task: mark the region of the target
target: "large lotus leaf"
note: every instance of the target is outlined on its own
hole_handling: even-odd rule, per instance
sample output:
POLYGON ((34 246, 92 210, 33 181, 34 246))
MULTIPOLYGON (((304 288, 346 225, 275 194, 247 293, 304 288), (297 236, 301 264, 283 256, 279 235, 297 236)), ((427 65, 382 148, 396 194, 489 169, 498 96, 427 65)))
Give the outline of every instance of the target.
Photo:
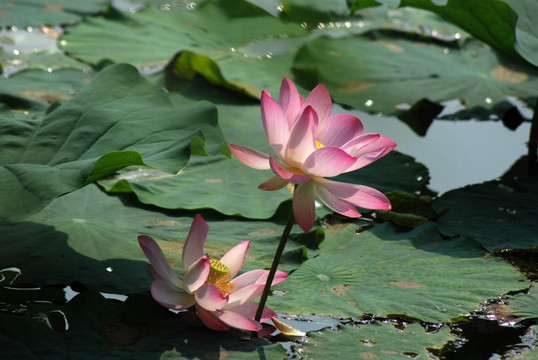
POLYGON ((336 230, 328 229, 320 248, 320 255, 305 262, 280 285, 285 295, 269 299, 270 306, 283 312, 324 314, 343 317, 352 317, 367 313, 385 317, 390 314, 400 314, 429 322, 445 322, 457 316, 474 310, 485 300, 513 290, 519 290, 528 286, 524 277, 514 268, 499 258, 491 257, 471 238, 461 237, 448 241, 442 239, 435 224, 427 223, 406 233, 398 233, 392 225, 385 223, 366 231, 359 232, 351 225, 336 230), (312 300, 305 305, 304 299, 312 300))
MULTIPOLYGON (((454 24, 459 26, 477 38, 487 43, 493 47, 507 54, 517 58, 520 56, 533 65, 538 66, 538 35, 534 20, 534 15, 538 9, 536 2, 532 0, 490 0, 477 2, 461 0, 449 0, 444 3, 437 4, 431 0, 403 0, 399 2, 399 7, 414 7, 434 12, 454 24)), ((390 6, 393 0, 378 1, 390 6)))
MULTIPOLYGON (((227 79, 240 86, 256 81, 256 71, 264 68, 271 62, 266 55, 271 56, 270 51, 264 53, 263 63, 259 63, 260 59, 242 48, 261 41, 278 42, 278 39, 285 39, 284 44, 288 44, 288 39, 306 36, 306 30, 293 23, 287 23, 242 0, 233 1, 203 2, 193 10, 187 11, 175 8, 163 11, 150 7, 120 17, 108 18, 89 18, 68 30, 62 38, 63 49, 76 58, 95 64, 104 59, 110 59, 116 62, 127 62, 139 66, 152 66, 165 65, 178 51, 189 51, 210 57, 218 63, 234 61, 251 67, 254 62, 254 69, 249 72, 241 71, 241 80, 227 79)), ((254 90, 245 85, 245 90, 258 97, 263 83, 254 90)), ((287 46, 286 52, 296 49, 293 43, 287 46)), ((285 63, 289 72, 291 56, 285 63)), ((224 77, 228 77, 228 70, 223 70, 224 77)), ((281 79, 277 79, 274 83, 279 84, 281 79)))
POLYGON ((465 39, 468 35, 458 27, 442 19, 438 16, 430 12, 414 8, 407 8, 389 9, 385 6, 380 6, 372 8, 371 7, 355 12, 354 16, 359 17, 366 28, 370 23, 377 28, 420 35, 422 37, 426 37, 431 38, 449 43, 453 41, 465 39))
POLYGON ((538 318, 538 290, 536 286, 538 284, 534 283, 533 284, 527 293, 520 293, 516 295, 512 295, 508 297, 506 307, 509 312, 514 314, 519 317, 528 318, 538 318))
POLYGON ((31 32, 25 29, 13 30, 0 30, 0 61, 3 65, 3 75, 6 76, 21 70, 29 68, 39 68, 43 70, 52 71, 59 68, 64 67, 79 69, 88 69, 89 66, 73 59, 60 52, 57 46, 57 42, 58 32, 45 26, 41 31, 31 28, 31 32))
MULTIPOLYGON (((306 42, 325 34, 332 37, 339 37, 349 33, 360 34, 371 30, 380 28, 414 33, 443 40, 454 40, 457 36, 461 36, 461 30, 441 20, 436 16, 425 11, 413 10, 400 10, 397 15, 370 9, 364 12, 364 21, 344 18, 324 23, 311 23, 311 19, 306 19, 305 12, 320 12, 311 9, 316 5, 309 2, 308 10, 303 7, 292 4, 290 10, 287 3, 283 15, 287 19, 290 15, 290 11, 299 13, 301 25, 312 30, 308 36, 282 35, 265 39, 255 39, 244 46, 230 48, 233 50, 223 55, 221 51, 204 52, 213 59, 200 54, 183 51, 169 64, 177 74, 190 79, 193 74, 199 73, 209 80, 213 84, 229 88, 236 91, 239 89, 257 98, 263 88, 274 94, 278 89, 282 76, 290 76, 290 69, 296 49, 306 42)), ((328 5, 319 3, 321 7, 328 5)), ((332 2, 329 7, 335 6, 332 2)))
POLYGON ((504 180, 488 182, 481 184, 469 186, 445 193, 434 205, 439 209, 448 208, 449 212, 439 219, 440 230, 445 234, 451 236, 460 235, 472 237, 486 249, 527 248, 538 246, 538 224, 536 220, 538 216, 538 210, 535 205, 538 200, 538 192, 535 181, 526 182, 514 180, 504 180))
POLYGON ((9 26, 24 28, 28 26, 37 27, 45 25, 52 26, 76 22, 86 15, 95 14, 105 9, 108 5, 108 1, 102 0, 79 0, 75 1, 69 0, 56 0, 43 2, 42 0, 26 0, 22 1, 2 1, 0 4, 0 24, 2 27, 9 26))
POLYGON ((323 359, 327 358, 352 359, 405 359, 409 358, 418 359, 431 359, 431 349, 440 349, 448 341, 455 340, 454 336, 450 334, 450 330, 446 325, 436 332, 426 332, 421 325, 414 323, 407 325, 404 330, 397 329, 389 323, 376 322, 370 325, 348 326, 342 326, 337 331, 325 330, 321 332, 309 333, 310 341, 302 343, 301 355, 305 355, 307 359, 323 359))
MULTIPOLYGON (((516 42, 515 33, 516 22, 518 15, 514 10, 503 1, 497 0, 487 0, 476 2, 472 1, 460 0, 435 1, 429 0, 377 0, 377 2, 391 7, 414 7, 434 12, 446 20, 451 22, 457 25, 477 38, 502 51, 511 56, 519 57, 514 48, 516 42)), ((356 0, 352 10, 363 8, 361 4, 362 0, 356 0)))
POLYGON ((5 103, 0 104, 0 117, 4 119, 10 119, 14 121, 26 121, 35 117, 39 117, 46 111, 46 107, 40 103, 36 102, 30 102, 23 99, 18 98, 14 97, 15 98, 9 98, 6 101, 6 98, 1 99, 12 105, 14 101, 16 105, 21 105, 26 106, 23 111, 20 111, 20 108, 16 110, 13 110, 5 103), (29 108, 31 110, 26 110, 29 108))
POLYGON ((86 290, 64 305, 59 306, 51 304, 29 304, 26 314, 12 314, 0 312, 0 352, 5 359, 63 359, 67 358, 88 359, 182 359, 221 359, 226 357, 233 359, 284 359, 287 353, 280 344, 273 344, 263 339, 254 339, 246 341, 243 333, 238 331, 214 332, 202 326, 193 326, 183 317, 175 314, 162 307, 150 298, 145 296, 131 296, 124 302, 111 301, 104 298, 97 292, 86 290), (59 317, 65 328, 52 329, 45 323, 50 322, 53 316, 59 317))
POLYGON ((5 100, 5 95, 14 96, 34 100, 40 102, 44 106, 57 101, 66 101, 72 97, 91 80, 94 75, 93 72, 79 70, 68 68, 63 68, 49 72, 39 69, 29 69, 23 70, 8 77, 0 79, 0 94, 4 96, 4 101, 10 106, 9 102, 5 100))
MULTIPOLYGON (((151 236, 159 242, 171 264, 176 268, 182 269, 181 260, 182 247, 195 214, 191 212, 164 213, 155 209, 142 209, 137 201, 128 196, 111 196, 101 191, 93 184, 54 200, 44 209, 24 222, 0 226, 0 242, 2 249, 0 256, 1 268, 15 267, 21 269, 21 275, 16 281, 16 286, 43 286, 53 284, 70 284, 76 280, 88 286, 102 291, 129 294, 149 290, 151 279, 147 267, 147 261, 137 242, 137 236, 143 234, 151 236)), ((203 217, 208 222, 210 229, 205 249, 210 256, 219 259, 231 248, 241 241, 251 240, 251 244, 243 270, 269 268, 287 217, 279 213, 273 219, 266 221, 250 221, 239 218, 227 218, 213 212, 204 212, 203 217)), ((314 231, 305 235, 296 225, 292 238, 288 244, 280 268, 283 272, 293 270, 309 256, 315 255, 322 235, 314 231)))
POLYGON ((37 211, 57 196, 76 189, 83 185, 103 177, 128 165, 148 165, 173 173, 179 171, 187 162, 190 154, 219 153, 223 139, 216 120, 216 109, 210 103, 202 103, 180 109, 175 108, 161 89, 151 84, 141 76, 135 68, 129 65, 117 65, 106 69, 74 97, 39 120, 17 121, 10 119, 0 119, 1 138, 0 145, 3 151, 0 157, 0 178, 3 185, 0 193, 3 203, 0 212, 0 222, 13 222, 37 211))
POLYGON ((290 199, 292 195, 287 191, 268 192, 259 190, 257 186, 266 181, 273 175, 266 171, 256 171, 247 167, 238 161, 222 157, 217 157, 192 159, 187 166, 179 174, 174 176, 147 168, 134 168, 123 171, 117 176, 101 181, 100 184, 105 186, 110 192, 121 192, 130 191, 134 192, 140 201, 147 204, 153 204, 163 208, 172 209, 180 208, 185 209, 193 209, 212 208, 226 215, 239 215, 250 218, 268 218, 274 215, 280 203, 290 199))
POLYGON ((515 32, 516 40, 514 46, 516 50, 521 56, 534 65, 538 67, 538 28, 536 25, 535 15, 538 11, 538 2, 531 0, 505 0, 516 12, 518 16, 515 32))
POLYGON ((362 110, 380 112, 387 114, 397 113, 397 104, 413 104, 423 98, 438 102, 460 98, 468 107, 481 106, 487 107, 504 100, 510 95, 524 97, 535 96, 538 85, 538 71, 534 68, 499 55, 486 46, 473 43, 462 49, 453 48, 449 49, 432 43, 413 41, 390 36, 380 37, 373 41, 365 37, 356 36, 333 39, 326 37, 319 37, 305 44, 298 52, 293 67, 303 75, 299 77, 301 83, 307 83, 311 86, 317 83, 324 83, 336 101, 362 110))
POLYGON ((406 8, 390 9, 386 6, 382 6, 374 0, 367 1, 361 0, 361 9, 354 11, 352 16, 348 15, 347 6, 344 1, 327 2, 322 0, 316 3, 306 0, 286 1, 283 10, 283 17, 293 19, 314 32, 325 33, 331 36, 346 33, 353 33, 357 34, 379 29, 410 33, 443 41, 453 41, 457 39, 464 39, 466 35, 460 28, 442 19, 431 12, 414 8, 406 8))
MULTIPOLYGON (((305 37, 298 39, 285 39, 262 41, 256 43, 251 46, 234 51, 231 55, 223 57, 217 56, 217 62, 203 55, 193 54, 188 61, 179 63, 175 61, 175 69, 177 73, 183 75, 200 74, 216 85, 245 93, 255 98, 259 98, 262 90, 266 90, 273 94, 278 94, 282 78, 291 75, 291 67, 296 48, 307 40, 305 37), (214 77, 215 72, 222 75, 218 77, 214 77)), ((304 93, 303 89, 299 90, 304 93)))
MULTIPOLYGON (((133 191, 141 202, 169 209, 180 208, 190 209, 212 208, 224 214, 231 215, 238 214, 251 218, 269 218, 274 214, 281 203, 292 197, 288 191, 267 192, 259 190, 257 186, 267 180, 272 176, 270 171, 261 171, 252 169, 233 159, 221 156, 208 158, 195 157, 178 175, 172 175, 147 168, 128 168, 122 171, 116 176, 102 180, 100 184, 112 192, 133 191)), ((271 149, 267 141, 262 125, 259 104, 235 98, 231 93, 213 88, 199 78, 180 93, 170 93, 173 102, 180 107, 202 99, 207 99, 217 104, 219 113, 219 123, 228 142, 245 145, 269 153, 271 149)))
POLYGON ((331 1, 315 0, 289 0, 283 2, 281 17, 295 21, 304 25, 312 27, 333 20, 342 19, 347 16, 349 12, 349 8, 346 0, 335 0, 331 1))

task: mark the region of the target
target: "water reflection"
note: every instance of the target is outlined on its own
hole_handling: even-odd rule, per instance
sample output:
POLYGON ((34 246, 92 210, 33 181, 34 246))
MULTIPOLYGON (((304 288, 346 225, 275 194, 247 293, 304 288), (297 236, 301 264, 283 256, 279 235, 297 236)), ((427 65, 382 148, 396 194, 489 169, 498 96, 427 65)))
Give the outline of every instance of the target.
POLYGON ((429 186, 432 190, 442 193, 471 184, 478 183, 498 178, 511 167, 516 160, 527 152, 526 144, 530 128, 530 122, 524 122, 514 132, 508 129, 499 121, 463 121, 435 120, 429 128, 426 137, 419 137, 404 123, 393 117, 381 117, 360 111, 347 111, 336 104, 333 113, 340 113, 347 112, 359 117, 363 121, 366 132, 379 133, 392 139, 398 143, 396 150, 414 157, 417 161, 422 163, 429 169, 431 178, 429 186))

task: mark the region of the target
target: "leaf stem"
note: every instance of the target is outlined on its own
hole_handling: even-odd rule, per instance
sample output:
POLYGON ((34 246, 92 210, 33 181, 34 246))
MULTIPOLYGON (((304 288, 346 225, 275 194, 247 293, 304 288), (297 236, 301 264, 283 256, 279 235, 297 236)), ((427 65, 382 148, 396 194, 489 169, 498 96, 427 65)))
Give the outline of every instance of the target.
POLYGON ((538 96, 534 108, 533 115, 530 132, 528 146, 528 175, 536 175, 538 172, 538 153, 537 155, 538 147, 538 96))
POLYGON ((262 294, 259 303, 255 317, 255 320, 259 322, 261 318, 274 277, 284 249, 288 238, 295 220, 293 212, 293 205, 290 210, 290 211, 286 225, 284 229, 277 249, 272 263, 266 283, 262 294))

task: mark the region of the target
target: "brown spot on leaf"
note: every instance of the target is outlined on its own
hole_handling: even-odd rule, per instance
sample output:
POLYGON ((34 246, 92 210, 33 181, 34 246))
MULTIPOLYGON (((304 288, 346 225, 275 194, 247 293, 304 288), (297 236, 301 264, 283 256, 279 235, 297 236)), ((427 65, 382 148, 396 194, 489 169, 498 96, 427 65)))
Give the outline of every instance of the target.
POLYGON ((326 224, 326 228, 332 230, 336 230, 336 231, 345 229, 346 228, 351 224, 348 223, 333 223, 329 224, 326 224))
POLYGON ((65 8, 63 6, 55 4, 46 4, 44 7, 45 9, 55 11, 63 11, 65 8))
POLYGON ((334 50, 330 50, 328 52, 327 50, 327 54, 330 56, 337 57, 339 57, 343 55, 343 52, 334 50))
POLYGON ((276 230, 274 229, 268 228, 264 228, 262 229, 258 229, 247 234, 250 236, 265 236, 272 235, 276 233, 276 230))
POLYGON ((377 42, 384 46, 389 50, 393 52, 399 53, 403 53, 404 52, 404 48, 400 46, 389 42, 383 41, 379 41, 377 42))
POLYGON ((528 79, 528 74, 510 69, 503 66, 499 65, 490 72, 491 76, 495 78, 506 82, 515 83, 520 83, 528 79))
POLYGON ((60 36, 60 32, 57 30, 48 26, 43 26, 38 29, 38 30, 40 33, 50 38, 52 38, 56 39, 60 36))
POLYGON ((352 285, 346 284, 339 284, 341 285, 337 285, 331 288, 331 292, 339 296, 345 296, 346 292, 351 286, 352 285))
POLYGON ((171 220, 167 220, 154 220, 149 222, 150 225, 160 225, 175 226, 179 226, 183 225, 183 222, 179 221, 171 220))
POLYGON ((516 314, 510 311, 505 304, 495 303, 492 304, 488 305, 485 310, 486 310, 488 314, 494 315, 497 320, 505 321, 512 321, 516 322, 522 319, 516 314))
POLYGON ((25 91, 18 94, 19 96, 36 100, 45 101, 43 102, 53 103, 57 101, 66 101, 67 99, 66 97, 58 95, 55 95, 45 91, 33 90, 28 90, 30 91, 25 91))
POLYGON ((223 181, 223 179, 215 178, 207 178, 209 179, 205 179, 204 182, 209 183, 222 183, 223 181))
POLYGON ((343 86, 341 86, 336 89, 338 92, 345 93, 352 93, 361 91, 369 88, 375 85, 376 85, 376 83, 367 81, 353 80, 352 81, 348 81, 343 84, 343 86))
POLYGON ((413 289, 417 289, 421 288, 426 287, 426 285, 414 282, 406 281, 393 281, 389 283, 389 284, 396 287, 406 288, 413 289))
POLYGON ((367 359, 373 359, 377 358, 377 355, 375 353, 369 352, 363 352, 358 355, 362 358, 367 359))
POLYGON ((184 244, 170 241, 157 241, 158 244, 160 248, 164 251, 169 252, 175 254, 181 254, 182 252, 183 245, 184 244))

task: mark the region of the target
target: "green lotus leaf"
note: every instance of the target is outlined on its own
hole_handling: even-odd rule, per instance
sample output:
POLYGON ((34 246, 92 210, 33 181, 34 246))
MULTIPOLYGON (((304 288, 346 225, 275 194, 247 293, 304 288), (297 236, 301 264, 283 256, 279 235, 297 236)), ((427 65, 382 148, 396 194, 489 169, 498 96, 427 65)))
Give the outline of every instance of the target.
POLYGON ((437 217, 432 205, 433 201, 431 197, 426 195, 418 196, 411 193, 400 191, 393 191, 385 193, 391 203, 392 207, 390 211, 384 210, 377 210, 375 214, 383 220, 392 222, 400 226, 412 228, 419 226, 429 220, 435 220, 437 217))
MULTIPOLYGON (((413 7, 430 11, 440 16, 446 20, 458 26, 493 47, 515 58, 522 58, 538 67, 538 58, 536 50, 538 49, 538 36, 533 15, 538 8, 536 2, 532 0, 491 0, 476 2, 471 2, 463 0, 450 0, 438 4, 431 0, 404 0, 400 1, 388 0, 379 0, 378 3, 382 3, 392 7, 413 7)), ((361 5, 361 1, 355 1, 354 8, 361 5)))
MULTIPOLYGON (((0 30, 0 62, 4 65, 3 73, 4 77, 25 69, 32 68, 38 68, 45 71, 51 72, 60 68, 69 68, 89 71, 89 66, 73 59, 60 52, 57 46, 57 33, 48 36, 30 27, 31 32, 25 29, 11 30, 0 30)), ((57 31, 50 29, 51 33, 57 31)))
POLYGON ((449 42, 464 38, 468 35, 458 27, 442 19, 438 16, 428 11, 415 8, 401 8, 395 9, 384 6, 374 0, 361 0, 359 4, 355 4, 355 9, 351 15, 347 3, 342 0, 329 2, 325 1, 292 0, 286 1, 283 7, 282 17, 296 21, 316 33, 323 33, 336 37, 340 34, 363 34, 373 30, 387 30, 412 34, 435 39, 445 42, 449 42))
POLYGON ((5 1, 0 4, 0 23, 2 27, 7 26, 13 26, 23 28, 29 26, 33 27, 48 26, 53 26, 71 23, 78 21, 85 15, 97 14, 108 6, 108 2, 100 0, 82 0, 78 1, 64 0, 56 0, 44 2, 40 0, 26 0, 24 1, 5 1))
POLYGON ((21 109, 25 110, 32 107, 31 105, 23 106, 12 105, 5 97, 17 97, 30 101, 39 102, 39 108, 46 108, 51 103, 58 102, 65 102, 75 95, 78 91, 88 84, 94 75, 94 73, 68 68, 64 68, 49 72, 39 69, 29 69, 20 71, 6 78, 0 79, 0 93, 3 98, 3 102, 7 104, 10 108, 21 109))
MULTIPOLYGON (((503 1, 497 0, 491 0, 476 2, 470 2, 463 0, 450 0, 439 3, 431 0, 377 0, 377 2, 391 7, 413 7, 430 11, 457 25, 477 38, 502 51, 511 56, 520 57, 514 49, 515 39, 515 28, 518 15, 514 10, 503 1)), ((351 11, 362 8, 361 1, 355 0, 351 11)))
POLYGON ((394 9, 383 6, 369 7, 367 1, 361 1, 367 8, 353 12, 355 21, 357 17, 363 22, 365 28, 370 24, 375 24, 377 29, 389 30, 406 33, 415 34, 423 37, 430 38, 447 43, 448 46, 450 42, 468 37, 468 34, 458 27, 451 23, 428 11, 409 7, 394 9))
MULTIPOLYGON (((152 280, 147 268, 148 261, 138 245, 137 236, 143 234, 153 237, 159 243, 173 267, 181 274, 182 270, 181 257, 183 245, 194 217, 194 212, 163 212, 153 208, 140 208, 140 203, 130 196, 110 196, 92 184, 54 200, 47 207, 23 222, 0 226, 0 243, 2 247, 0 262, 3 268, 14 267, 20 269, 21 275, 16 279, 14 286, 43 286, 79 282, 91 288, 114 293, 129 294, 148 291, 152 280)), ((239 218, 228 218, 213 212, 204 211, 202 215, 210 227, 205 249, 209 256, 219 259, 230 249, 241 241, 252 241, 243 271, 270 267, 286 218, 282 211, 268 221, 251 221, 239 218)), ((284 271, 290 271, 298 267, 305 259, 316 255, 323 234, 314 230, 306 235, 295 225, 294 232, 287 246, 280 269, 284 271)), ((289 203, 282 210, 289 209, 289 203)))
POLYGON ((358 109, 386 114, 398 114, 403 111, 397 109, 404 104, 411 105, 423 98, 436 102, 459 99, 470 108, 479 106, 489 108, 494 104, 505 101, 507 96, 526 97, 535 97, 538 84, 538 71, 533 67, 501 55, 484 45, 470 42, 462 49, 437 45, 429 42, 413 41, 389 35, 380 35, 373 40, 359 36, 350 36, 334 39, 327 37, 319 37, 303 45, 294 60, 294 68, 298 71, 297 78, 300 84, 307 88, 321 82, 326 85, 335 101, 352 106, 358 109))
POLYGON ((174 174, 185 166, 191 154, 217 154, 222 147, 223 139, 216 120, 216 109, 208 103, 202 103, 180 109, 175 108, 161 88, 153 85, 143 78, 133 66, 120 64, 103 70, 93 81, 70 100, 38 120, 15 121, 9 118, 0 120, 0 147, 4 150, 0 156, 0 180, 3 185, 0 192, 3 202, 0 208, 0 222, 14 222, 38 211, 56 197, 99 179, 129 165, 148 165, 174 174))
POLYGON ((3 335, 0 339, 0 345, 3 357, 17 359, 33 359, 37 353, 40 357, 60 359, 72 357, 84 359, 106 358, 153 359, 193 359, 194 357, 212 359, 227 357, 235 359, 282 359, 286 357, 286 352, 280 344, 274 344, 262 339, 245 340, 244 334, 240 331, 214 332, 202 326, 194 326, 183 316, 172 313, 158 304, 147 296, 131 296, 124 302, 108 300, 98 293, 87 289, 79 294, 67 303, 59 306, 50 303, 40 304, 29 304, 25 314, 0 313, 0 331, 3 335), (56 323, 63 327, 52 328, 46 325, 56 323))
POLYGON ((515 50, 526 60, 536 66, 538 66, 538 29, 536 26, 534 14, 538 11, 538 2, 531 0, 504 0, 518 15, 515 31, 515 36, 516 40, 514 46, 515 50))
POLYGON ((350 326, 341 326, 337 331, 325 330, 321 332, 309 333, 310 341, 302 343, 302 354, 308 359, 312 359, 337 357, 343 359, 351 358, 364 359, 403 359, 407 358, 420 359, 431 359, 431 350, 441 348, 446 342, 455 340, 454 336, 450 334, 450 330, 446 325, 436 332, 426 332, 421 325, 414 323, 407 325, 404 330, 397 329, 389 323, 376 322, 368 325, 350 326))
MULTIPOLYGON (((156 205, 163 208, 174 209, 178 208, 193 209, 212 208, 224 214, 231 215, 236 214, 251 218, 269 218, 277 211, 278 205, 292 197, 288 190, 270 192, 259 190, 257 186, 272 177, 271 171, 261 171, 252 169, 242 164, 236 159, 229 159, 223 156, 216 156, 207 158, 198 157, 191 159, 189 164, 177 175, 171 175, 153 169, 132 167, 121 171, 115 176, 99 181, 110 192, 134 192, 141 202, 156 205)), ((272 151, 266 139, 261 120, 259 103, 235 97, 228 92, 213 88, 204 81, 199 79, 178 93, 170 93, 171 100, 178 106, 187 106, 202 99, 207 99, 217 104, 219 113, 219 123, 227 141, 251 147, 268 153, 272 151)))
POLYGON ((538 240, 536 236, 538 229, 538 225, 535 220, 538 215, 538 211, 534 205, 538 199, 538 193, 536 189, 536 183, 532 181, 503 180, 468 186, 461 189, 453 190, 444 194, 435 204, 437 209, 448 208, 448 213, 439 219, 440 230, 445 234, 451 236, 461 235, 472 237, 485 248, 491 250, 513 248, 526 249, 538 246, 538 240))
POLYGON ((519 317, 526 318, 538 318, 538 291, 535 283, 533 283, 528 292, 515 295, 508 296, 507 303, 506 307, 509 312, 519 317))
POLYGON ((70 28, 62 37, 62 48, 72 56, 95 65, 105 58, 117 62, 127 62, 139 67, 154 67, 163 66, 170 61, 177 52, 186 51, 197 54, 176 64, 177 68, 188 74, 195 70, 210 79, 215 75, 214 63, 207 59, 202 63, 192 61, 203 56, 212 59, 220 68, 223 77, 219 80, 224 87, 231 83, 258 98, 262 89, 278 90, 282 76, 275 74, 274 69, 279 68, 278 74, 286 75, 290 74, 291 60, 296 48, 307 34, 306 30, 297 24, 285 22, 242 0, 231 1, 207 1, 200 4, 193 10, 187 11, 173 7, 165 12, 150 6, 134 13, 108 18, 90 18, 70 28), (271 87, 265 84, 269 78, 271 87), (258 48, 263 49, 263 53, 259 53, 258 48))
POLYGON ((290 313, 312 313, 343 317, 360 317, 364 312, 387 318, 388 314, 400 314, 427 322, 445 322, 457 316, 475 310, 485 299, 494 298, 509 291, 519 290, 528 286, 524 276, 511 266, 497 257, 490 257, 472 238, 462 237, 448 241, 442 239, 437 226, 432 223, 426 223, 406 233, 397 233, 392 225, 385 223, 359 233, 353 225, 326 230, 324 240, 321 244, 319 256, 307 260, 279 286, 285 295, 269 299, 269 306, 280 311, 290 313), (314 299, 305 306, 304 298, 314 299))

